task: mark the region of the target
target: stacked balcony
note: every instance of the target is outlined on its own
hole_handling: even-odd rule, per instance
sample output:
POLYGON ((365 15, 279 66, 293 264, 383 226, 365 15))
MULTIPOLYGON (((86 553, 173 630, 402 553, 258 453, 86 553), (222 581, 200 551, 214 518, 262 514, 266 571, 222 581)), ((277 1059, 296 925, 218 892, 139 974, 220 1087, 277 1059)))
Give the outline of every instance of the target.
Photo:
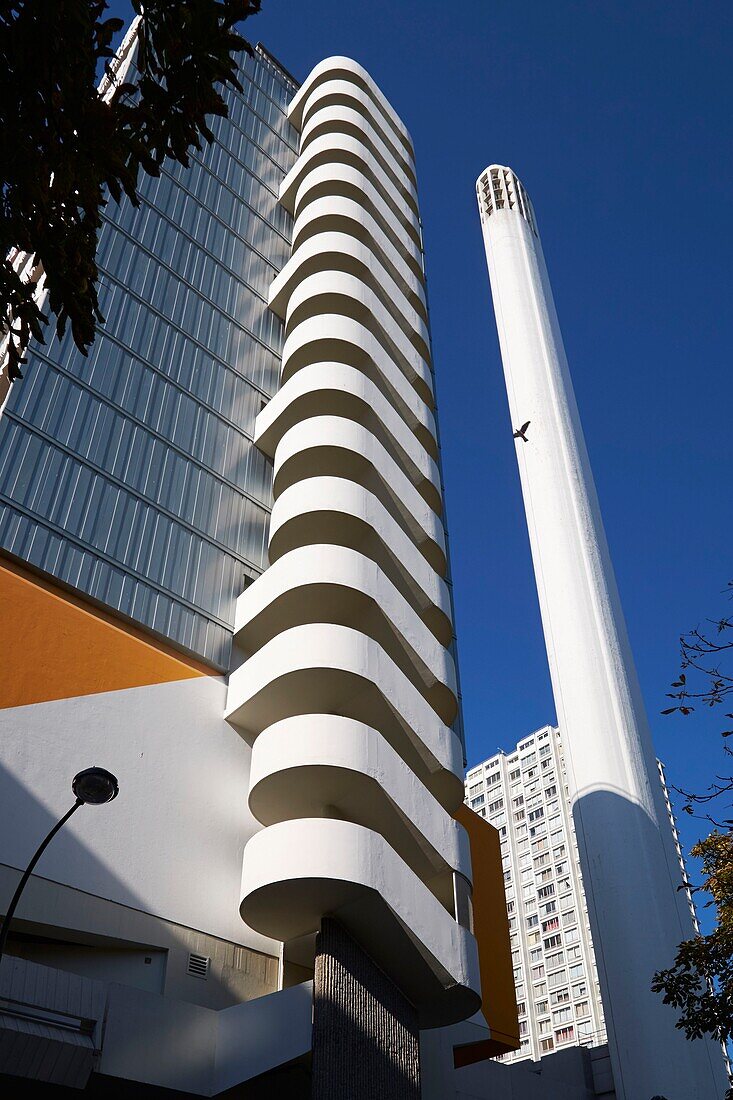
POLYGON ((470 860, 466 835, 452 817, 463 797, 462 749, 453 727, 458 711, 455 667, 450 651, 452 628, 434 411, 433 376, 412 143, 406 129, 366 71, 348 58, 336 57, 317 65, 291 103, 289 117, 301 135, 300 156, 281 186, 280 201, 294 216, 292 257, 270 287, 270 306, 286 324, 280 389, 256 420, 256 443, 274 464, 274 503, 269 538, 269 569, 239 597, 235 631, 241 664, 231 673, 227 716, 252 746, 249 807, 264 828, 250 840, 244 855, 241 913, 248 925, 287 944, 309 944, 325 915, 338 917, 414 1004, 425 1027, 469 1017, 479 1008, 477 950, 470 928, 470 860))

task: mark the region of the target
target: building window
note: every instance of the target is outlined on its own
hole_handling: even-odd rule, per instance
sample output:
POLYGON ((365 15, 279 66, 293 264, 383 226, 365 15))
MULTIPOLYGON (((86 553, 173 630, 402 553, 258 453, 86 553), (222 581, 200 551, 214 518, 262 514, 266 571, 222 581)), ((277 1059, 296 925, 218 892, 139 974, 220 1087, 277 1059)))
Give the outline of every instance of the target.
POLYGON ((540 1040, 540 1048, 543 1053, 550 1052, 554 1049, 554 1043, 552 1037, 540 1040))
POLYGON ((557 1025, 563 1024, 569 1022, 572 1018, 572 1008, 569 1006, 553 1011, 552 1015, 553 1023, 557 1025))
POLYGON ((545 949, 551 950, 552 949, 560 946, 562 942, 562 936, 558 933, 545 938, 543 942, 545 949))
POLYGON ((584 976, 584 968, 582 962, 574 965, 570 966, 569 971, 570 979, 574 980, 584 976))
POLYGON ((568 988, 563 988, 556 991, 551 994, 551 1002, 553 1006, 563 1004, 569 1002, 570 998, 570 992, 568 988))
POLYGON ((574 1040, 574 1026, 568 1026, 558 1029, 555 1033, 556 1042, 561 1043, 568 1042, 574 1040))

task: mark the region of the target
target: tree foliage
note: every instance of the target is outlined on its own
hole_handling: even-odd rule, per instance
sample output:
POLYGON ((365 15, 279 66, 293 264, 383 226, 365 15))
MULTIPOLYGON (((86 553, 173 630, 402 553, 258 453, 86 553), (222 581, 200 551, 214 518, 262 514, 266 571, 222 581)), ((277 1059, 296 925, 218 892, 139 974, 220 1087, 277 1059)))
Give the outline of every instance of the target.
MULTIPOLYGON (((684 883, 680 888, 689 888, 693 894, 704 893, 709 896, 705 906, 715 908, 717 919, 715 929, 709 935, 698 935, 680 944, 672 967, 655 974, 652 988, 663 995, 664 1002, 681 1011, 676 1025, 692 1040, 709 1034, 728 1044, 733 1038, 733 836, 731 812, 733 777, 730 761, 732 753, 728 739, 733 735, 733 728, 722 728, 720 732, 723 765, 705 791, 695 791, 685 788, 675 788, 684 798, 683 812, 707 822, 712 831, 691 849, 691 854, 702 862, 702 878, 698 884, 684 883)), ((699 708, 717 709, 723 707, 733 694, 733 618, 724 615, 680 636, 680 671, 667 696, 675 702, 661 712, 666 715, 677 714, 687 718, 699 708)), ((733 712, 725 712, 725 727, 733 726, 733 712)), ((726 590, 733 599, 733 581, 726 590)), ((733 1100, 733 1088, 727 1095, 733 1100)))
POLYGON ((239 90, 236 52, 252 49, 236 30, 237 23, 260 10, 261 0, 144 0, 131 0, 141 19, 136 65, 124 82, 102 97, 96 89, 101 65, 110 78, 114 36, 122 29, 122 20, 107 17, 107 0, 0 0, 0 188, 0 336, 10 333, 8 370, 11 380, 21 376, 19 366, 30 336, 43 341, 44 316, 34 295, 35 285, 13 268, 11 257, 19 252, 34 254, 36 278, 41 271, 59 336, 69 323, 76 346, 86 355, 102 317, 97 296, 96 241, 108 195, 119 202, 123 194, 136 206, 139 170, 157 176, 166 157, 187 165, 190 152, 213 138, 206 117, 227 114, 220 87, 229 85, 239 90))

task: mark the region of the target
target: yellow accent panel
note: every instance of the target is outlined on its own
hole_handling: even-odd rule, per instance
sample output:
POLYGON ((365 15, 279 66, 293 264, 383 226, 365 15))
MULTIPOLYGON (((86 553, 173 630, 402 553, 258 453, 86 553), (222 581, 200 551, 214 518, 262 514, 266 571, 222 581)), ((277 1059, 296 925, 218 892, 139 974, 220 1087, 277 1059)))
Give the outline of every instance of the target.
POLYGON ((188 658, 132 627, 13 563, 3 559, 0 563, 0 650, 5 655, 5 671, 0 680, 0 709, 59 699, 218 674, 214 669, 188 658))
POLYGON ((482 1011, 491 1031, 491 1039, 454 1048, 454 1062, 458 1068, 520 1047, 518 1019, 499 837, 498 830, 463 804, 453 816, 467 831, 470 842, 473 877, 473 904, 474 934, 477 941, 483 1003, 482 1011))

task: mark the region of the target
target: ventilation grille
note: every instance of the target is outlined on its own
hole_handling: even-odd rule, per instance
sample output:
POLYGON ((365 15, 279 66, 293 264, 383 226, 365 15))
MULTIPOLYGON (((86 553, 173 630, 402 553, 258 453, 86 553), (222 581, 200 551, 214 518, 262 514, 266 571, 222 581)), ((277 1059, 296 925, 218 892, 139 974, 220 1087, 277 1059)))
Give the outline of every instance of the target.
POLYGON ((482 224, 494 213, 499 210, 516 210, 527 221, 534 235, 538 236, 532 205, 522 183, 511 169, 501 166, 491 166, 480 176, 476 186, 479 207, 482 224))
POLYGON ((189 975, 195 976, 204 979, 208 978, 210 958, 199 954, 189 953, 187 971, 189 975))

